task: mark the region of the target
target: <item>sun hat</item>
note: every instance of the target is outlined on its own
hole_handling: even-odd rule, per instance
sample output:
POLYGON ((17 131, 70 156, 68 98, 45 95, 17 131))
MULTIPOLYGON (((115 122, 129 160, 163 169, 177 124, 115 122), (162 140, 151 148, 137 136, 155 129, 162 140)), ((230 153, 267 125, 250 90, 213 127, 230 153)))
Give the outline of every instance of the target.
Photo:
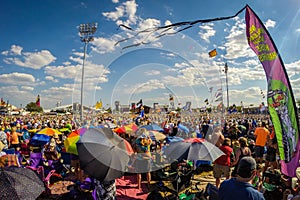
POLYGON ((54 133, 53 138, 58 139, 59 138, 57 133, 54 133))
POLYGON ((247 157, 244 157, 239 161, 237 173, 240 177, 245 178, 250 178, 252 174, 252 171, 256 169, 257 166, 256 163, 255 159, 250 156, 245 156, 247 157))

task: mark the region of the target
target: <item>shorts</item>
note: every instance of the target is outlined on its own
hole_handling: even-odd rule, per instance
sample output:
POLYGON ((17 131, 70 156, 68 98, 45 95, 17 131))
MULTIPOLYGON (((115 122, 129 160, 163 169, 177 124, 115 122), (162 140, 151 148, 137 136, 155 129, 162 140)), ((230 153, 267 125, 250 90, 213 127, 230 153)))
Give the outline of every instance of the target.
POLYGON ((255 146, 255 150, 254 148, 255 153, 255 157, 258 158, 262 158, 263 157, 265 148, 262 146, 255 146))
POLYGON ((226 177, 229 177, 230 175, 230 166, 221 165, 215 164, 213 168, 213 174, 214 178, 221 178, 222 174, 226 177))
POLYGON ((10 147, 15 149, 20 148, 20 144, 11 144, 11 146, 10 147))

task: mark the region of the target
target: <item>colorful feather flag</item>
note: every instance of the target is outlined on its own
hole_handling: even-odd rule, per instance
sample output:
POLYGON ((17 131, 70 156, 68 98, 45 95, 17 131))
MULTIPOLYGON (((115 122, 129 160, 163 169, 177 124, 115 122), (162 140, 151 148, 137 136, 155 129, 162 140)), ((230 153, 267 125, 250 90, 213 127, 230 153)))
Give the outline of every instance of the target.
POLYGON ((39 108, 40 106, 40 95, 38 95, 36 100, 36 104, 39 108))
POLYGON ((249 45, 258 57, 265 71, 268 85, 268 90, 267 97, 268 107, 278 143, 279 154, 281 162, 281 170, 283 174, 291 177, 295 177, 296 168, 299 164, 300 149, 299 142, 299 133, 297 109, 289 79, 282 60, 276 46, 264 25, 258 17, 250 7, 246 5, 246 13, 245 17, 246 21, 246 34, 249 45))

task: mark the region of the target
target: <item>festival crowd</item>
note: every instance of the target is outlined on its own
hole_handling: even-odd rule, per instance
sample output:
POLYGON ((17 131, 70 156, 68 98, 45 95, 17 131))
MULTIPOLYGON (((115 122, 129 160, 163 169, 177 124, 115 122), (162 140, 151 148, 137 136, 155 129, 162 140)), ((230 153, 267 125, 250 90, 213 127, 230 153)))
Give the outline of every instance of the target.
MULTIPOLYGON (((232 114, 222 118, 211 114, 203 113, 185 113, 146 114, 142 112, 138 115, 126 114, 102 114, 94 117, 87 120, 85 126, 90 127, 97 127, 101 125, 114 129, 134 122, 137 126, 153 124, 158 124, 164 131, 163 133, 168 136, 187 138, 203 138, 212 143, 225 153, 216 160, 210 163, 213 169, 213 176, 215 179, 215 186, 218 190, 219 199, 225 200, 234 199, 266 199, 270 197, 277 200, 279 195, 283 199, 298 199, 300 195, 300 170, 296 172, 297 177, 289 177, 281 173, 279 160, 277 140, 272 123, 268 114, 260 115, 232 114), (280 194, 276 193, 276 188, 280 194)), ((64 145, 64 141, 70 133, 80 127, 73 119, 73 115, 29 115, 27 116, 4 116, 0 117, 0 145, 1 151, 0 164, 2 167, 10 164, 7 159, 2 159, 12 150, 16 153, 24 153, 24 147, 31 152, 42 152, 44 157, 43 161, 54 160, 59 163, 63 159, 64 145), (61 135, 53 134, 49 142, 42 146, 30 144, 31 139, 41 130, 46 128, 51 128, 62 131, 61 135)), ((136 163, 141 162, 135 167, 149 168, 150 163, 153 158, 152 141, 146 134, 140 133, 138 137, 122 135, 132 146, 135 152, 140 153, 141 151, 146 158, 140 158, 140 154, 135 154, 134 159, 136 163)), ((98 199, 115 199, 116 188, 113 181, 109 183, 95 180, 94 184, 97 189, 94 196, 98 199)), ((86 176, 80 168, 78 156, 72 154, 70 167, 76 175, 75 181, 84 183, 86 176)), ((24 165, 28 164, 25 155, 18 159, 19 165, 24 165)), ((163 149, 164 141, 160 141, 155 143, 156 149, 163 149)), ((138 187, 140 190, 142 176, 138 173, 137 178, 138 187)), ((150 184, 151 180, 150 168, 146 175, 147 183, 150 184)))

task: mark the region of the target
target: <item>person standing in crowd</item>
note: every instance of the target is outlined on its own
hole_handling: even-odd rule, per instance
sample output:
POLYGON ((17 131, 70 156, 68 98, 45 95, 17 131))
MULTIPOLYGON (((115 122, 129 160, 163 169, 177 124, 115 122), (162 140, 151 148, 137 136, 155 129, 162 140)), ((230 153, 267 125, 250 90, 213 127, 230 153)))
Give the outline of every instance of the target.
POLYGON ((261 163, 263 162, 263 158, 265 147, 270 137, 270 132, 266 127, 266 123, 264 122, 262 122, 257 125, 259 125, 255 130, 254 134, 256 138, 255 143, 255 159, 257 163, 261 163))
POLYGON ((267 150, 266 157, 265 166, 263 171, 269 170, 268 169, 270 166, 273 170, 278 168, 277 160, 276 156, 277 156, 278 147, 277 143, 277 139, 278 138, 274 137, 268 142, 267 146, 267 150))
POLYGON ((148 185, 150 185, 151 179, 150 166, 151 168, 151 157, 150 146, 152 142, 150 138, 144 133, 136 139, 135 150, 136 148, 136 158, 133 162, 133 165, 135 170, 137 174, 137 177, 138 189, 141 190, 141 180, 142 178, 141 173, 146 173, 146 177, 147 179, 148 185))
POLYGON ((14 150, 19 151, 20 149, 20 142, 19 137, 24 135, 22 134, 24 133, 21 133, 17 132, 17 130, 16 126, 14 126, 11 128, 10 141, 11 139, 10 143, 10 147, 16 149, 14 150))
POLYGON ((234 166, 234 169, 231 176, 234 177, 236 177, 237 173, 238 165, 240 161, 243 157, 250 156, 251 156, 251 151, 249 147, 248 146, 248 142, 246 138, 242 137, 238 140, 240 147, 234 152, 235 156, 234 160, 231 165, 234 166))
POLYGON ((228 180, 230 177, 230 173, 231 159, 233 155, 233 149, 229 146, 231 146, 231 141, 229 138, 225 138, 222 146, 220 146, 220 148, 224 153, 225 155, 220 156, 217 160, 214 161, 213 172, 214 177, 216 180, 216 187, 219 187, 220 183, 220 179, 223 174, 228 180))
POLYGON ((241 159, 238 165, 237 176, 236 178, 233 178, 223 181, 220 186, 218 194, 219 200, 263 200, 265 199, 262 193, 255 189, 252 184, 252 181, 256 174, 256 163, 255 159, 249 156, 241 159))

